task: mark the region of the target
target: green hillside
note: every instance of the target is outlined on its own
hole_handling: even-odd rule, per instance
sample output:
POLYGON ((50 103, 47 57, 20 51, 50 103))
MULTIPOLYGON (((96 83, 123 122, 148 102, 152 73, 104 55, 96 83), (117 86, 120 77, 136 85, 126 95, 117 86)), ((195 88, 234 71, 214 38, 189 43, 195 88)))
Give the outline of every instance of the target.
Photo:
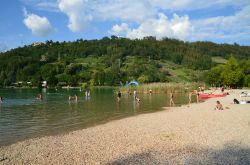
POLYGON ((134 40, 112 36, 111 38, 105 37, 99 40, 84 40, 80 39, 73 42, 58 42, 48 41, 45 43, 38 43, 10 50, 0 54, 0 86, 10 86, 17 82, 30 82, 35 86, 39 86, 41 81, 47 81, 50 86, 61 86, 63 85, 78 86, 84 83, 95 85, 119 85, 121 81, 122 83, 135 79, 142 83, 159 82, 190 82, 205 81, 204 74, 218 63, 223 63, 232 55, 237 59, 242 61, 250 59, 250 47, 245 46, 222 44, 217 44, 209 42, 196 42, 192 43, 166 38, 159 41, 152 37, 146 37, 140 40, 138 39, 134 40))

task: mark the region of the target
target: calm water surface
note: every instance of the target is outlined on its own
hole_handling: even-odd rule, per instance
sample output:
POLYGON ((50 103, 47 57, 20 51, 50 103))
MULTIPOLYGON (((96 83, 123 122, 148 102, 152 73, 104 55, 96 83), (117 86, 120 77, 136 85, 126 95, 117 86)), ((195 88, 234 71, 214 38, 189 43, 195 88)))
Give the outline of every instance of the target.
MULTIPOLYGON (((45 90, 33 89, 0 89, 0 96, 4 96, 4 103, 0 104, 0 145, 10 144, 23 139, 40 136, 62 133, 83 128, 94 125, 104 123, 108 121, 138 114, 143 113, 158 111, 163 107, 168 105, 168 95, 164 94, 140 94, 139 97, 142 101, 139 103, 133 101, 133 96, 123 94, 121 102, 117 102, 114 88, 95 88, 91 93, 90 97, 86 98, 83 92, 79 91, 79 89, 69 89, 71 90, 63 89, 58 90, 50 89, 45 90), (68 102, 68 95, 74 95, 78 94, 78 102, 68 102), (44 99, 42 102, 35 99, 39 92, 43 94, 44 99)), ((177 105, 186 104, 188 99, 186 94, 180 94, 174 98, 177 105)))

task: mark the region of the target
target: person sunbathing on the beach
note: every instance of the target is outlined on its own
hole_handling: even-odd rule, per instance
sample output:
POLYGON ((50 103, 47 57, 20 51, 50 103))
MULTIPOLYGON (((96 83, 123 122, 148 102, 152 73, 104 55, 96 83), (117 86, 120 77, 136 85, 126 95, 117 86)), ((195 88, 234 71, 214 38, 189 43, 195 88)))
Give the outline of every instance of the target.
POLYGON ((245 104, 250 103, 250 101, 240 101, 235 98, 234 98, 233 102, 235 103, 233 104, 245 104))
POLYGON ((221 101, 216 101, 216 103, 217 103, 215 108, 213 109, 216 110, 223 110, 223 106, 222 105, 220 102, 221 101))

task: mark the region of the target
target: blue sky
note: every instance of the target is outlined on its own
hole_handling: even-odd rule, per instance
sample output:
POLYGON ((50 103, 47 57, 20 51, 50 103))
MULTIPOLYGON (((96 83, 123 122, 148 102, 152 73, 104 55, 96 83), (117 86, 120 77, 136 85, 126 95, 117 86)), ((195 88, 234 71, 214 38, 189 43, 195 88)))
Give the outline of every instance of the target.
POLYGON ((4 51, 13 48, 30 44, 34 42, 43 42, 47 40, 60 41, 72 41, 80 38, 87 39, 99 39, 105 36, 114 35, 131 38, 142 38, 146 36, 154 36, 158 39, 165 37, 175 38, 187 41, 210 41, 218 43, 237 43, 241 45, 250 45, 250 0, 215 0, 211 1, 203 0, 117 0, 1 0, 0 11, 0 51, 4 51))

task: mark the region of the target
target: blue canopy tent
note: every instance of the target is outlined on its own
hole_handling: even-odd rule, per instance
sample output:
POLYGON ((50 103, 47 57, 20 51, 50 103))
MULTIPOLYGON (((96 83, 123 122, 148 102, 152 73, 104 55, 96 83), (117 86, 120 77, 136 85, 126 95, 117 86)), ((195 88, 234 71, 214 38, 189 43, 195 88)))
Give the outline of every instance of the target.
POLYGON ((139 83, 137 81, 133 80, 131 81, 124 86, 136 85, 134 86, 139 86, 139 83))

